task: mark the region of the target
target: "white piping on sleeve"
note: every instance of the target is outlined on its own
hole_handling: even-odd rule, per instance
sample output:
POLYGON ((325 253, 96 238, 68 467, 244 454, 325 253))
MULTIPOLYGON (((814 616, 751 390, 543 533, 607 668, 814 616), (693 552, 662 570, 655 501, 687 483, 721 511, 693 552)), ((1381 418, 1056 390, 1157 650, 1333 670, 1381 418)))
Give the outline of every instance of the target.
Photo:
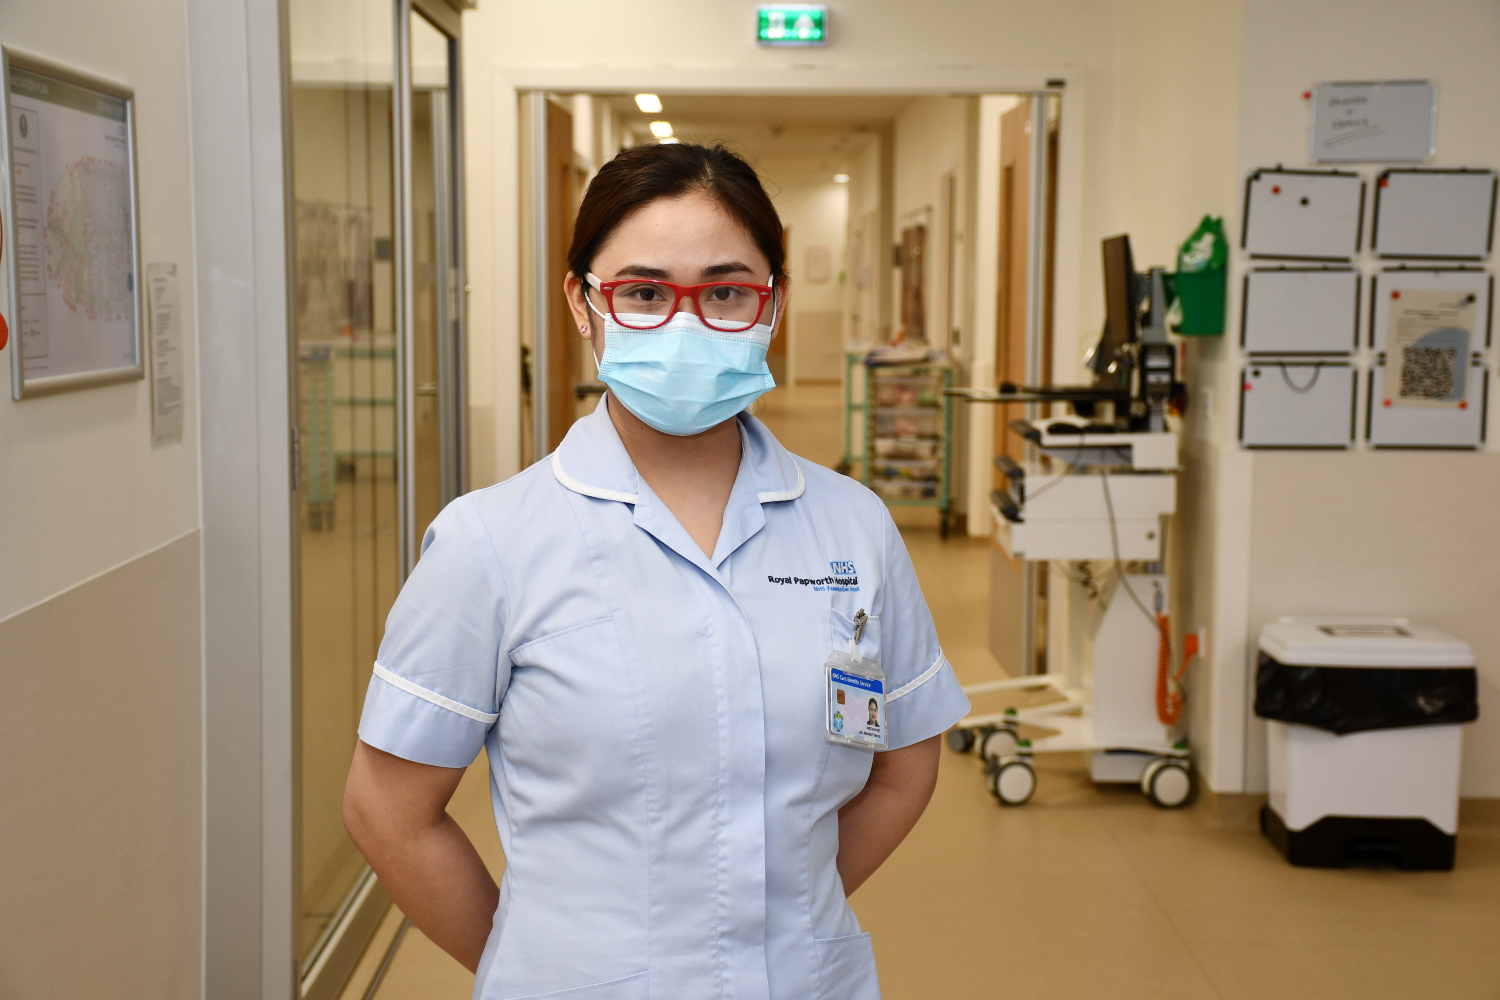
POLYGON ((551 457, 551 466, 555 477, 562 485, 575 492, 596 498, 634 504, 638 503, 638 495, 592 487, 571 478, 563 469, 558 452, 554 451, 551 457))
POLYGON ((800 466, 797 466, 797 483, 794 489, 790 490, 761 493, 757 494, 758 501, 762 503, 794 500, 801 496, 805 490, 805 480, 800 466))
POLYGON ((887 704, 903 697, 935 677, 947 661, 940 651, 938 658, 927 670, 911 681, 897 689, 889 693, 886 699, 887 704))
POLYGON ((498 713, 484 713, 421 687, 408 680, 397 675, 377 662, 374 666, 374 675, 382 680, 403 691, 437 706, 486 725, 492 724, 498 720, 498 713))

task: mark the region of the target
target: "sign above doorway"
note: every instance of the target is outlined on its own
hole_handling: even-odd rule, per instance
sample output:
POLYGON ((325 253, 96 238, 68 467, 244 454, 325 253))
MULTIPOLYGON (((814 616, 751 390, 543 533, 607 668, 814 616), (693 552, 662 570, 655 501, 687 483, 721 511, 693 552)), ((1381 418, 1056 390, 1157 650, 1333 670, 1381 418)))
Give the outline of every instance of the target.
POLYGON ((826 46, 827 42, 827 5, 791 4, 769 4, 757 6, 757 42, 763 46, 790 47, 826 46))

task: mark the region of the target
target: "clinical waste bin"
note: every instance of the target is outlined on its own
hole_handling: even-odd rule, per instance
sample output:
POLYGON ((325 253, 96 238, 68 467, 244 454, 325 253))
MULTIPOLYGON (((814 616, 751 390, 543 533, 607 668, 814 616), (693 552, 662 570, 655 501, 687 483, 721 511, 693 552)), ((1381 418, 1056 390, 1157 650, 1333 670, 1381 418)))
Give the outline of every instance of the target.
POLYGON ((1343 867, 1353 863, 1387 863, 1404 869, 1445 870, 1453 867, 1457 827, 1462 724, 1478 718, 1475 661, 1469 645, 1445 633, 1398 618, 1283 618, 1260 632, 1255 712, 1268 720, 1269 803, 1261 812, 1262 830, 1294 866, 1343 867))

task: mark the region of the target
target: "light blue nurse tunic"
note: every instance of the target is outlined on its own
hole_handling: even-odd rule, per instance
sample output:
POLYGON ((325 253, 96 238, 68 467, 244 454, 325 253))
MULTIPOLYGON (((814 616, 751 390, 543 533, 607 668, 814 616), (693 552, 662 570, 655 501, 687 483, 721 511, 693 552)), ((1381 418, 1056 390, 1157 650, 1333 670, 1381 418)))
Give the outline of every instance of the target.
POLYGON ((879 1000, 872 945, 848 906, 836 867, 839 808, 863 789, 873 753, 825 742, 825 662, 831 649, 847 649, 859 609, 870 616, 857 650, 880 661, 888 681, 888 740, 893 750, 939 734, 968 712, 968 703, 943 655, 906 549, 882 502, 857 482, 789 454, 757 419, 741 414, 742 457, 714 554, 708 558, 638 474, 606 413, 607 400, 576 424, 553 455, 510 480, 455 500, 434 520, 423 541, 423 554, 390 613, 358 733, 367 744, 407 759, 447 767, 467 767, 483 746, 489 754, 494 811, 507 865, 474 992, 479 1000, 564 997, 580 1000, 879 1000))

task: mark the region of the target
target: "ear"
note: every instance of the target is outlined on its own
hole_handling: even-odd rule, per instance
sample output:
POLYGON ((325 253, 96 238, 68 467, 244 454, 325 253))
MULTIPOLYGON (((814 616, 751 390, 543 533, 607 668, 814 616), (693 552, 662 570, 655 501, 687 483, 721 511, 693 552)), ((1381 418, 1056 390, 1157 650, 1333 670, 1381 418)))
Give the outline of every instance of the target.
POLYGON ((564 281, 564 292, 574 324, 579 330, 581 337, 586 340, 592 340, 593 316, 585 297, 589 287, 574 274, 569 272, 564 281))
POLYGON ((790 279, 784 275, 775 282, 776 293, 775 298, 776 318, 775 325, 770 333, 773 340, 785 326, 790 297, 790 279))

